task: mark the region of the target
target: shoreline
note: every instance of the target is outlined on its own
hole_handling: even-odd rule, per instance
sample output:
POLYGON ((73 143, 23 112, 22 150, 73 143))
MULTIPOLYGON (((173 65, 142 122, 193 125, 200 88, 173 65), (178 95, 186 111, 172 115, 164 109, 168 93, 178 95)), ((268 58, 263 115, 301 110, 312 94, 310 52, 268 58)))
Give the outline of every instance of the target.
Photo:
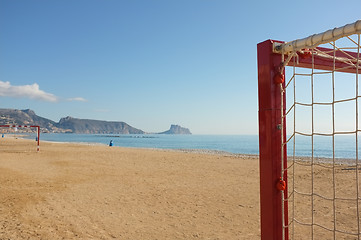
MULTIPOLYGON (((114 146, 113 144, 112 148, 121 148, 138 149, 162 151, 171 151, 187 153, 208 154, 224 156, 241 157, 258 158, 258 154, 235 153, 220 150, 208 149, 193 149, 171 148, 162 148, 142 147, 120 146, 114 146)), ((41 143, 44 142, 48 143, 69 144, 75 144, 90 146, 109 146, 109 145, 105 143, 93 142, 82 142, 62 141, 42 140, 40 135, 40 149, 41 147, 41 143)), ((23 137, 27 135, 21 135, 5 134, 11 137, 9 138, 17 138, 25 140, 32 141, 30 138, 23 137)), ((104 136, 107 137, 109 136, 104 136)))
MULTIPOLYGON (((144 147, 122 146, 112 146, 112 148, 139 149, 161 151, 170 151, 187 153, 206 154, 234 157, 243 158, 245 157, 250 158, 258 158, 259 154, 236 153, 219 150, 207 149, 193 149, 171 148, 164 148, 144 147)), ((60 141, 42 140, 40 136, 40 150, 42 142, 63 144, 70 144, 90 146, 110 146, 106 143, 94 142, 82 142, 64 141, 60 141)), ((355 165, 355 159, 351 158, 347 158, 337 157, 335 160, 335 164, 340 165, 355 165)), ((317 164, 332 164, 334 158, 330 157, 319 157, 315 156, 313 161, 317 164)), ((27 140, 32 141, 30 138, 26 138, 26 135, 16 134, 4 134, 6 139, 6 135, 11 138, 27 140)), ((308 156, 295 156, 295 161, 302 162, 311 162, 313 157, 308 156)), ((290 155, 286 158, 288 158, 288 162, 291 162, 293 157, 294 156, 290 155)))
POLYGON ((136 149, 142 150, 146 150, 166 152, 173 152, 186 153, 203 154, 214 155, 225 156, 243 158, 243 157, 252 158, 257 158, 258 160, 259 155, 255 154, 251 154, 235 153, 217 150, 201 149, 180 149, 162 148, 158 148, 136 147, 115 146, 111 146, 111 147, 106 144, 100 143, 78 142, 63 142, 51 141, 43 140, 43 142, 59 144, 71 144, 75 145, 96 146, 103 146, 111 148, 129 149, 138 150, 136 149))

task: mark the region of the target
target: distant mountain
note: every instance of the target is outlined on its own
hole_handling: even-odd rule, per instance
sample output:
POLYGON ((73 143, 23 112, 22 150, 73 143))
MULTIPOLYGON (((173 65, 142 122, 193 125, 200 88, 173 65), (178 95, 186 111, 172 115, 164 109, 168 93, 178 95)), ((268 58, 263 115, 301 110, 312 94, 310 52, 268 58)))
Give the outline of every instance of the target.
POLYGON ((67 132, 67 131, 63 129, 59 129, 56 122, 36 115, 35 112, 29 109, 24 110, 10 109, 0 109, 0 125, 8 125, 6 124, 15 125, 39 125, 41 128, 43 132, 67 132))
POLYGON ((178 125, 171 125, 170 129, 166 131, 159 133, 157 134, 191 134, 190 130, 188 128, 184 128, 178 125))
POLYGON ((135 128, 131 126, 124 122, 112 122, 96 120, 84 119, 80 119, 74 118, 67 116, 69 117, 63 118, 59 121, 58 126, 63 129, 67 129, 72 130, 70 131, 74 133, 78 133, 105 134, 144 134, 145 132, 141 130, 135 128))
MULTIPOLYGON (((124 122, 106 121, 85 119, 81 119, 70 117, 61 118, 59 122, 55 122, 51 120, 36 115, 35 112, 29 109, 24 110, 10 109, 0 109, 0 125, 39 125, 42 132, 59 133, 72 133, 95 134, 145 134, 145 132, 139 129, 133 127, 124 122)), ((171 125, 171 128, 167 131, 158 134, 191 134, 190 130, 177 125, 171 125)))
POLYGON ((53 121, 36 115, 35 112, 29 109, 24 110, 8 109, 0 109, 0 125, 4 125, 8 124, 15 125, 39 125, 42 132, 63 133, 79 133, 102 134, 144 134, 145 132, 141 130, 135 128, 131 126, 124 122, 112 122, 96 120, 80 119, 69 117, 63 118, 57 123, 53 121))

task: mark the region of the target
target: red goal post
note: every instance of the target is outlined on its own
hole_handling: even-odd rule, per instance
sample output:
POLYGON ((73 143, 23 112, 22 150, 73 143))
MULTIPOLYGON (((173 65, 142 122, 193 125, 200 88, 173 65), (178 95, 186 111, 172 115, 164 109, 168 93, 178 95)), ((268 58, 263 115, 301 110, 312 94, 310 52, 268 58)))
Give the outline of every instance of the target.
POLYGON ((36 128, 37 130, 37 153, 40 149, 40 126, 34 125, 0 125, 0 127, 7 128, 36 128))
POLYGON ((289 64, 291 59, 297 58, 296 63, 297 67, 314 69, 338 71, 357 74, 361 74, 360 53, 360 49, 356 52, 342 51, 335 51, 334 49, 320 48, 319 45, 330 42, 335 41, 339 38, 361 33, 361 20, 353 23, 302 39, 286 43, 280 41, 268 40, 257 44, 258 72, 259 122, 259 154, 260 180, 260 206, 261 240, 270 240, 289 239, 288 219, 288 197, 287 174, 287 143, 286 121, 285 116, 287 111, 285 102, 286 97, 284 77, 285 73, 285 67, 289 64), (355 63, 356 67, 350 67, 348 63, 343 61, 335 61, 336 58, 347 58, 351 57, 357 59, 355 63), (320 54, 314 54, 312 49, 317 48, 320 54), (313 57, 304 57, 309 54, 313 57), (329 59, 325 55, 331 55, 329 59))

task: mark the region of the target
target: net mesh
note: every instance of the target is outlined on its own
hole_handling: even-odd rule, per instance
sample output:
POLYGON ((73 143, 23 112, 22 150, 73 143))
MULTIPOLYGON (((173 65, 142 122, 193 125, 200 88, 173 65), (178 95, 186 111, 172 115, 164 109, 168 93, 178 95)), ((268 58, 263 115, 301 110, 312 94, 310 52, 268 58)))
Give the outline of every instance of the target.
POLYGON ((361 239, 360 227, 361 187, 360 181, 361 166, 359 160, 360 140, 360 92, 361 67, 360 56, 360 34, 355 34, 317 47, 309 51, 309 57, 312 62, 312 69, 299 67, 298 60, 302 55, 294 53, 289 54, 288 65, 285 69, 286 81, 285 88, 280 90, 285 94, 286 104, 282 122, 287 125, 287 134, 286 141, 282 143, 282 148, 287 148, 287 166, 282 166, 282 177, 287 179, 287 194, 282 200, 288 203, 288 217, 284 213, 283 226, 288 230, 290 239, 361 239), (330 68, 326 70, 317 69, 316 58, 330 62, 330 68))

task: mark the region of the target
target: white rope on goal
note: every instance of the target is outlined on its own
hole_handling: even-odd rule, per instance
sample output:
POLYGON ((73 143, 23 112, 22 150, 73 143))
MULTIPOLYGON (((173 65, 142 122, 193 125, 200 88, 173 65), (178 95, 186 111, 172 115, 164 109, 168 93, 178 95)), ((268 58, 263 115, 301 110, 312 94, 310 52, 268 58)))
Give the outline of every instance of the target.
POLYGON ((305 49, 312 49, 322 44, 329 43, 337 40, 341 38, 349 36, 355 34, 361 34, 361 19, 351 24, 348 24, 342 27, 331 29, 325 32, 319 34, 315 34, 305 38, 296 40, 290 42, 284 43, 274 49, 281 53, 287 54, 292 52, 296 52, 305 49))
MULTIPOLYGON (((361 222, 360 215, 361 199, 360 194, 361 186, 359 174, 361 170, 359 160, 359 134, 361 134, 359 112, 361 98, 360 83, 361 66, 360 49, 361 20, 354 23, 303 39, 277 45, 275 50, 283 54, 283 65, 291 66, 286 69, 286 76, 289 75, 289 80, 285 84, 285 88, 281 88, 282 96, 286 94, 286 106, 286 111, 282 115, 288 128, 286 141, 282 143, 282 149, 288 147, 288 166, 284 167, 282 158, 282 180, 287 172, 288 178, 288 196, 283 197, 283 201, 288 203, 288 219, 283 219, 283 227, 288 230, 290 239, 361 239, 361 222), (309 49, 312 67, 310 70, 297 67, 299 55, 305 49, 309 49), (329 70, 317 69, 316 58, 331 61, 332 66, 329 70), (323 50, 326 43, 329 51, 323 50)), ((285 210, 282 204, 283 217, 285 210)))

